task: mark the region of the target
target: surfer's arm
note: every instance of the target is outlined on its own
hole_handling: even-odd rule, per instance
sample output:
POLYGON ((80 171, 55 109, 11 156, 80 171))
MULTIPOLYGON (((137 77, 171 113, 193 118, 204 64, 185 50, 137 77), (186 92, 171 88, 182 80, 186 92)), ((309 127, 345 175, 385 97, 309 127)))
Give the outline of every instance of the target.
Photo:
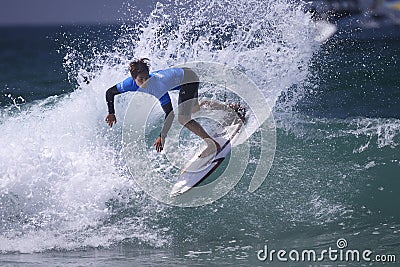
POLYGON ((110 127, 112 127, 113 124, 117 122, 115 115, 114 103, 114 99, 115 95, 117 95, 121 93, 117 90, 117 86, 113 86, 106 91, 106 100, 108 108, 108 114, 105 120, 110 127))
POLYGON ((163 148, 165 141, 165 136, 166 138, 168 132, 171 127, 174 118, 174 114, 171 102, 169 102, 163 105, 162 106, 162 107, 165 113, 165 118, 163 127, 159 136, 154 143, 153 146, 156 148, 157 152, 161 152, 163 149, 163 148))
POLYGON ((164 140, 167 135, 168 132, 171 127, 174 117, 174 113, 172 105, 172 103, 170 102, 162 106, 163 109, 165 113, 165 118, 163 127, 161 131, 160 136, 160 138, 161 136, 164 140))
POLYGON ((106 92, 106 100, 108 108, 108 113, 111 114, 115 114, 114 103, 114 99, 115 95, 117 95, 121 93, 117 90, 117 86, 115 84, 113 87, 109 88, 106 92))
POLYGON ((130 91, 137 91, 139 87, 134 81, 132 77, 127 78, 121 82, 113 86, 106 91, 106 98, 108 109, 108 113, 111 114, 115 114, 114 103, 114 99, 115 95, 116 95, 130 91))

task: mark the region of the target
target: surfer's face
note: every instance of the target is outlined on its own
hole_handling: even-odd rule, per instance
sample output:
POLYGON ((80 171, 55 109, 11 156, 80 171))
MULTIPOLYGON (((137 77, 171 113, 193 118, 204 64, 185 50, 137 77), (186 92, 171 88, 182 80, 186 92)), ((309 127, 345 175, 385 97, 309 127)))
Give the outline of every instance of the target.
POLYGON ((135 80, 136 84, 140 87, 146 87, 146 84, 145 84, 149 77, 149 74, 146 72, 142 72, 138 74, 134 80, 135 80))

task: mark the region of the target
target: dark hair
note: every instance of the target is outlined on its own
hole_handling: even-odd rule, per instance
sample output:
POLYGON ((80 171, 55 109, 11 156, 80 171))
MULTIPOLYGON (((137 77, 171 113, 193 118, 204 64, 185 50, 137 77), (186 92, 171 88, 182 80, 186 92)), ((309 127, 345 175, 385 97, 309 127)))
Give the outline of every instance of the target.
POLYGON ((131 75, 135 80, 139 73, 140 73, 144 72, 149 73, 150 64, 149 61, 151 61, 147 58, 143 58, 132 61, 129 65, 129 70, 131 74, 131 75))

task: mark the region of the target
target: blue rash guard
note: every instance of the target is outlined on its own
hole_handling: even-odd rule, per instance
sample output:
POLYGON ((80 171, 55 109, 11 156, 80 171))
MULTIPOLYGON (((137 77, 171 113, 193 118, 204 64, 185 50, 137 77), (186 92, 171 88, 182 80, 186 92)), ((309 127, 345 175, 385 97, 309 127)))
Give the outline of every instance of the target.
POLYGON ((184 78, 184 70, 181 68, 169 68, 171 69, 160 70, 149 73, 149 78, 147 81, 146 87, 142 88, 137 85, 131 76, 127 78, 123 81, 117 84, 116 87, 119 93, 123 93, 129 91, 146 93, 155 96, 160 101, 161 107, 171 102, 168 91, 173 90, 179 90, 184 78))
MULTIPOLYGON (((130 91, 135 92, 143 92, 155 96, 159 101, 165 113, 165 119, 163 127, 159 136, 165 138, 172 124, 174 116, 171 100, 167 91, 174 90, 179 90, 180 92, 178 103, 180 103, 192 98, 197 98, 198 90, 198 77, 191 69, 173 68, 170 69, 160 70, 149 73, 149 78, 146 82, 145 87, 142 88, 138 86, 131 76, 119 83, 113 86, 106 91, 106 98, 109 114, 115 114, 114 103, 114 96, 123 93, 130 91)), ((192 112, 192 107, 188 110, 192 112)))

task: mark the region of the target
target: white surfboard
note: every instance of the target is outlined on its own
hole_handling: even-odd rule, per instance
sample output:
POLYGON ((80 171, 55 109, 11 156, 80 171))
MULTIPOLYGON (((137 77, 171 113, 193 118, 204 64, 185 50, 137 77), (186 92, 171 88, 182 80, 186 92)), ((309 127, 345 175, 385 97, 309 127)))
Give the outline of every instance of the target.
POLYGON ((235 122, 228 126, 221 128, 210 135, 221 145, 221 149, 216 155, 212 155, 204 158, 201 158, 197 155, 194 156, 183 169, 178 179, 172 188, 170 195, 172 197, 178 196, 186 192, 197 185, 206 178, 217 169, 217 168, 228 155, 231 150, 232 141, 239 131, 243 123, 239 122, 235 122))

